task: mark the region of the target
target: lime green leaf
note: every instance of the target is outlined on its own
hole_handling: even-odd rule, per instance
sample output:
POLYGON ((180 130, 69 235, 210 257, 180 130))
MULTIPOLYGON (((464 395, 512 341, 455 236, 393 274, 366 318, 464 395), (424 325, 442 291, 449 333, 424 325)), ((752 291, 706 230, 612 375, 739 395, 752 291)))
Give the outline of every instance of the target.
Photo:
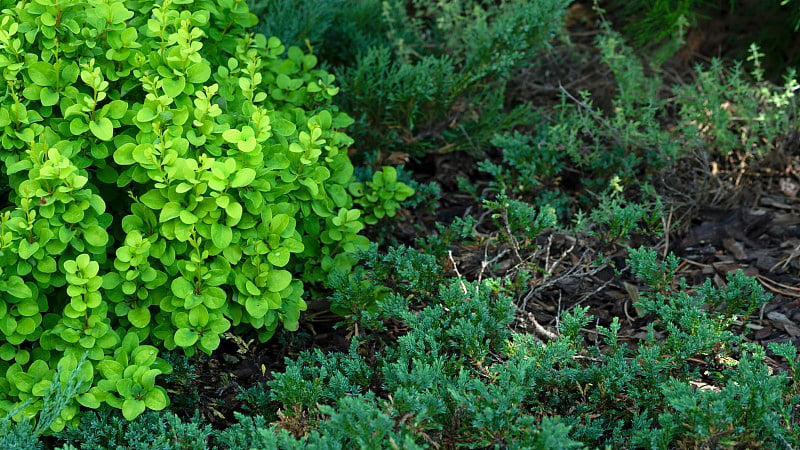
POLYGON ((110 290, 115 288, 122 283, 122 279, 118 273, 114 272, 109 272, 103 275, 103 282, 102 287, 107 290, 110 290))
POLYGON ((140 415, 145 411, 146 407, 144 401, 131 398, 127 398, 123 401, 122 408, 122 412, 124 417, 129 421, 131 421, 140 415))
MULTIPOLYGON (((155 210, 159 210, 164 207, 167 201, 164 197, 159 190, 153 189, 140 196, 139 199, 141 202, 149 208, 155 210)), ((116 160, 116 153, 115 158, 116 160)))
POLYGON ((270 234, 271 233, 279 235, 283 233, 286 229, 290 221, 290 217, 286 214, 278 214, 274 216, 269 225, 270 234))
POLYGON ((239 150, 243 152, 248 153, 254 150, 257 144, 255 137, 251 137, 244 140, 238 141, 237 146, 239 150))
POLYGON ((135 119, 139 122, 148 122, 153 120, 157 117, 157 113, 148 107, 144 107, 138 111, 135 119))
POLYGON ((185 81, 183 77, 179 77, 174 79, 168 78, 164 78, 162 86, 165 94, 171 98, 175 98, 179 97, 183 90, 185 86, 185 81))
POLYGON ((14 297, 23 299, 32 297, 32 291, 24 282, 19 276, 14 275, 9 277, 6 283, 6 287, 5 291, 9 294, 14 297))
POLYGON ((132 358, 134 364, 141 366, 151 366, 156 360, 158 354, 158 350, 156 347, 149 345, 140 345, 133 350, 131 354, 132 358))
POLYGON ((180 299, 185 299, 189 297, 194 291, 194 287, 191 282, 184 278, 180 277, 173 280, 171 284, 171 289, 174 295, 180 299))
POLYGON ((39 309, 38 304, 35 300, 30 298, 26 298, 17 304, 17 310, 21 316, 29 317, 39 313, 39 309))
POLYGON ((267 314, 269 307, 268 303, 265 299, 258 297, 248 297, 245 303, 245 308, 248 314, 254 318, 260 318, 267 314))
POLYGON ((62 218, 68 223, 76 224, 81 221, 84 217, 84 211, 77 203, 73 203, 68 206, 67 211, 62 214, 62 218))
POLYGON ((19 172, 25 170, 29 170, 33 166, 31 161, 28 157, 21 160, 13 163, 12 163, 7 166, 6 174, 11 174, 19 172))
POLYGON ((275 266, 279 267, 283 267, 288 263, 290 258, 290 254, 288 250, 280 247, 268 253, 268 258, 269 262, 275 266))
POLYGON ((217 309, 222 308, 227 300, 227 297, 224 291, 220 288, 211 286, 213 287, 207 287, 204 291, 203 301, 206 307, 210 309, 217 309))
POLYGON ((277 120, 271 124, 273 130, 278 134, 282 136, 289 136, 295 133, 296 129, 295 124, 283 118, 277 120))
POLYGON ((338 184, 332 184, 327 186, 326 187, 327 193, 337 207, 342 208, 346 207, 348 202, 350 199, 345 189, 342 185, 338 184))
POLYGON ((117 379, 121 377, 124 371, 124 366, 119 362, 115 360, 109 359, 101 361, 96 365, 98 369, 104 378, 111 380, 117 379))
POLYGON ((84 133, 89 130, 89 126, 86 124, 82 118, 74 118, 70 123, 70 131, 74 136, 80 135, 84 133))
POLYGON ((20 320, 17 323, 16 333, 25 336, 33 334, 37 327, 37 324, 32 317, 25 317, 20 320))
POLYGON ((48 87, 44 87, 40 92, 40 100, 43 106, 52 106, 58 103, 60 97, 58 93, 53 91, 48 87))
MULTIPOLYGON (((27 142, 34 140, 36 133, 32 128, 29 127, 15 132, 16 136, 22 141, 27 142)), ((25 118, 22 118, 23 114, 20 112, 21 120, 27 120, 27 112, 24 113, 25 118)))
POLYGON ((192 65, 187 69, 186 74, 186 78, 188 82, 197 84, 201 84, 206 82, 210 78, 211 74, 211 69, 208 64, 203 62, 204 63, 196 63, 192 65))
POLYGON ((197 307, 192 307, 188 314, 189 320, 190 325, 196 327, 200 328, 204 328, 208 324, 209 318, 209 314, 207 309, 203 306, 199 306, 197 307))
POLYGON ((119 146, 113 155, 114 160, 117 164, 124 165, 131 165, 136 162, 133 156, 133 151, 136 146, 134 143, 126 143, 119 146))
POLYGON ((285 329, 289 331, 296 331, 299 327, 299 321, 296 319, 292 317, 285 317, 282 322, 285 329))
POLYGON ((225 332, 230 328, 231 324, 227 319, 223 318, 217 318, 219 319, 212 320, 209 324, 208 329, 210 329, 213 333, 217 334, 221 334, 225 332))
POLYGON ((49 11, 45 10, 39 17, 41 24, 47 27, 53 27, 56 25, 57 21, 56 17, 49 11))
POLYGON ((13 359, 17 353, 17 348, 14 346, 6 342, 0 346, 0 359, 4 361, 9 361, 13 359))
POLYGON ((33 387, 31 392, 34 396, 43 397, 45 396, 48 389, 51 386, 52 382, 51 380, 42 380, 36 383, 35 383, 33 387))
POLYGON ((218 223, 214 223, 211 227, 211 235, 212 241, 215 246, 220 249, 224 249, 229 246, 232 240, 232 230, 228 227, 222 224, 218 223))
POLYGON ((236 225, 241 219, 243 210, 242 206, 238 202, 232 201, 224 208, 228 216, 228 220, 226 222, 227 225, 232 226, 236 225))
POLYGON ((276 292, 267 292, 265 296, 271 309, 277 309, 281 307, 282 303, 282 299, 280 294, 276 292))
POLYGON ((322 129, 326 130, 330 128, 332 124, 332 118, 331 113, 327 110, 323 110, 315 116, 322 129))
POLYGON ((28 74, 31 79, 36 85, 45 87, 46 86, 52 86, 57 80, 57 76, 53 67, 50 63, 43 61, 39 61, 28 65, 28 74))
MULTIPOLYGON (((143 372, 141 371, 137 371, 137 380, 140 387, 140 392, 148 392, 155 388, 155 380, 157 376, 161 373, 158 369, 148 369, 143 372)), ((140 366, 144 366, 146 365, 140 364, 136 364, 140 366)), ((136 397, 141 398, 140 395, 136 397)))
POLYGON ((147 306, 140 306, 140 307, 130 310, 127 315, 128 320, 130 321, 132 325, 138 328, 143 328, 147 326, 150 322, 151 316, 150 312, 147 306))
POLYGON ((289 286, 292 280, 292 277, 291 273, 285 270, 271 270, 267 275, 267 283, 269 291, 273 292, 277 292, 281 291, 289 286))
POLYGON ((292 253, 299 253, 303 252, 305 248, 303 244, 300 240, 290 238, 282 241, 282 247, 292 253))
POLYGON ((145 398, 145 403, 148 408, 156 411, 163 410, 169 403, 167 396, 161 388, 157 387, 150 391, 149 391, 145 398))
POLYGON ((103 110, 107 110, 110 118, 117 120, 122 119, 127 111, 128 107, 128 103, 122 100, 114 100, 109 103, 103 107, 103 110))
POLYGON ((159 217, 159 222, 163 223, 175 218, 178 217, 183 209, 178 203, 174 202, 168 202, 162 207, 159 217))
POLYGON ((94 135, 99 139, 104 141, 108 141, 113 138, 113 134, 114 128, 111 120, 106 117, 104 117, 96 121, 91 121, 89 124, 89 128, 94 135))
POLYGON ((89 392, 81 395, 75 398, 79 404, 87 408, 96 409, 100 407, 101 403, 93 393, 89 392))
POLYGON ((224 140, 230 143, 234 143, 238 142, 242 132, 237 129, 228 129, 222 133, 222 136, 224 140))
POLYGON ((96 225, 93 225, 83 229, 83 236, 86 242, 90 245, 96 247, 105 247, 108 242, 108 235, 106 230, 96 225))
POLYGON ((30 243, 25 239, 21 239, 18 250, 18 255, 23 259, 27 259, 31 257, 35 253, 39 250, 39 243, 37 242, 30 243))
POLYGON ((174 340, 177 345, 181 347, 189 347, 195 344, 199 338, 196 332, 187 328, 181 328, 176 331, 174 336, 174 340))
MULTIPOLYGON (((187 309, 191 309, 203 303, 203 296, 199 294, 193 292, 192 294, 185 298, 185 301, 183 307, 187 309)), ((197 325, 194 322, 193 325, 197 325)))
POLYGON ((257 296, 261 294, 260 290, 252 281, 248 280, 245 283, 245 287, 247 292, 251 295, 257 296))
POLYGON ((23 392, 28 392, 28 393, 32 390, 35 380, 32 376, 27 373, 23 372, 17 372, 8 377, 8 379, 16 388, 23 392))
POLYGON ((205 351, 210 354, 214 350, 218 348, 220 344, 220 338, 217 334, 209 333, 205 333, 199 342, 199 347, 205 351))
POLYGON ((191 212, 187 210, 184 210, 180 211, 179 215, 181 222, 186 223, 184 224, 190 225, 196 223, 198 220, 197 216, 191 212))
POLYGON ((248 168, 242 168, 236 172, 233 179, 230 184, 230 187, 237 188, 249 185, 255 178, 256 174, 255 170, 248 168))
POLYGON ((17 321, 13 317, 5 316, 0 317, 0 330, 7 336, 13 335, 17 327, 17 321))
POLYGON ((65 85, 70 85, 75 83, 79 77, 80 69, 78 65, 74 60, 64 65, 65 59, 62 59, 62 66, 61 77, 65 85))
POLYGON ((116 380, 115 384, 116 390, 120 396, 125 397, 131 397, 133 394, 132 389, 134 383, 132 379, 128 378, 123 378, 116 380))

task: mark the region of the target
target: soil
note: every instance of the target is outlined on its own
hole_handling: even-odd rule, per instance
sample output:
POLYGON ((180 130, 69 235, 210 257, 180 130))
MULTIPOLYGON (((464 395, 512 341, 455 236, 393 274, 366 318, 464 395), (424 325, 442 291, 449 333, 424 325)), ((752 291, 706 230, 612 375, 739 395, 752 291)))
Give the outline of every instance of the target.
MULTIPOLYGON (((435 223, 446 224, 467 214, 477 218, 478 241, 453 245, 447 267, 450 274, 472 280, 515 275, 524 262, 544 269, 529 281, 529 291, 515 301, 519 312, 513 325, 515 331, 537 334, 544 339, 554 330, 562 313, 578 305, 586 305, 597 322, 583 331, 588 342, 598 342, 595 325, 608 325, 615 316, 621 320, 620 340, 634 342, 643 338, 650 317, 639 315, 633 303, 644 285, 631 274, 625 262, 629 249, 644 243, 665 256, 670 250, 681 257, 678 273, 693 286, 709 280, 721 287, 727 274, 738 269, 755 278, 773 298, 750 317, 740 320, 748 340, 761 344, 789 341, 800 345, 800 142, 800 135, 788 134, 768 156, 758 159, 736 155, 711 160, 707 155, 688 155, 663 176, 659 191, 669 212, 663 221, 663 237, 655 240, 637 235, 627 242, 604 245, 589 237, 548 230, 538 239, 539 248, 519 254, 511 243, 503 241, 473 196, 459 191, 457 179, 464 176, 480 189, 489 182, 477 171, 475 161, 458 154, 434 154, 406 166, 421 183, 436 181, 443 190, 436 208, 401 212, 402 220, 395 222, 383 238, 410 245, 419 236, 436 233, 435 223), (592 264, 600 256, 606 257, 606 265, 592 264)), ((280 332, 269 343, 245 342, 230 334, 215 353, 195 363, 192 382, 170 387, 178 393, 194 399, 204 417, 220 429, 233 421, 233 411, 246 411, 246 403, 238 398, 241 390, 269 380, 272 372, 285 368, 285 358, 295 358, 302 350, 347 351, 350 331, 334 327, 339 318, 325 310, 324 299, 309 299, 317 310, 306 314, 297 333, 280 332)), ((558 103, 559 80, 573 80, 560 85, 572 91, 589 90, 597 106, 609 106, 615 87, 610 74, 591 50, 597 23, 590 2, 575 2, 567 21, 573 46, 548 52, 548 71, 523 70, 509 87, 510 97, 539 106, 558 103)), ((690 81, 694 64, 726 52, 724 43, 737 41, 725 34, 730 17, 711 18, 697 30, 691 30, 685 47, 666 64, 665 74, 676 83, 690 81)), ((774 360, 767 359, 777 369, 786 369, 774 360)), ((710 364, 714 361, 696 361, 700 364, 710 364)))

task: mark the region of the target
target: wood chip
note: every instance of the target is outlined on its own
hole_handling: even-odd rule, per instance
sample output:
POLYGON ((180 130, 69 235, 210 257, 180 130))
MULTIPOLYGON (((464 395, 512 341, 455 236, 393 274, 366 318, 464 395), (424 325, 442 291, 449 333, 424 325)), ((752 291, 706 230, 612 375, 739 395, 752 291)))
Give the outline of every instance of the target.
POLYGON ((784 328, 787 333, 792 337, 796 337, 800 336, 800 327, 799 327, 785 315, 776 311, 773 311, 767 314, 767 318, 784 328))
POLYGON ((790 210, 794 208, 785 202, 785 197, 783 198, 775 196, 764 196, 759 199, 759 204, 769 206, 781 209, 788 209, 790 210))
POLYGON ((735 240, 730 238, 723 239, 723 244, 724 248, 730 252, 737 260, 745 260, 749 259, 743 245, 739 242, 735 240))

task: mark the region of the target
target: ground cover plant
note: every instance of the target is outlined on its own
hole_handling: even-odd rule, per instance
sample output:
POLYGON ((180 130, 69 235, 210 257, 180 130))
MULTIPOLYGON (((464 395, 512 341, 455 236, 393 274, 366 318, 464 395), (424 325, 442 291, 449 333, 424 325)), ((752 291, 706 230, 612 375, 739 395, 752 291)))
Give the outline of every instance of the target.
POLYGON ((798 235, 800 166, 795 73, 788 67, 776 84, 768 49, 746 43, 743 60, 682 58, 693 27, 680 19, 708 6, 701 2, 656 2, 654 9, 678 11, 662 25, 646 18, 618 24, 617 3, 538 0, 243 2, 37 0, 29 3, 2 2, 0 41, 8 90, 0 110, 4 182, 0 288, 4 293, 0 318, 0 447, 19 448, 658 448, 796 448, 800 443, 798 235), (664 39, 645 49, 626 37, 631 30, 664 39))

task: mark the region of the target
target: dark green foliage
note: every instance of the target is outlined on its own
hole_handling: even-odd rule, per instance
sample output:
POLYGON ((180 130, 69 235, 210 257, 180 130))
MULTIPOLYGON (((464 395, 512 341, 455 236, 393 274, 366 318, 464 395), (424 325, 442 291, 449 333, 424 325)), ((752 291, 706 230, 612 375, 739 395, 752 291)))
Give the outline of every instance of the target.
MULTIPOLYGON (((580 332, 592 319, 581 306, 561 317, 560 337, 546 345, 527 335, 513 334, 507 329, 513 309, 501 286, 488 282, 477 284, 454 279, 440 287, 434 301, 421 309, 412 308, 408 298, 396 293, 377 303, 387 316, 402 320, 409 330, 381 355, 373 376, 380 382, 380 391, 358 374, 340 383, 329 377, 348 359, 362 368, 362 358, 352 348, 347 359, 304 355, 302 364, 291 365, 270 384, 274 398, 289 412, 292 404, 302 403, 300 410, 315 410, 314 401, 327 404, 309 416, 323 416, 316 430, 324 436, 349 435, 348 444, 370 445, 359 424, 366 420, 385 431, 397 429, 397 417, 406 418, 399 430, 408 430, 418 444, 422 435, 439 439, 449 436, 475 446, 543 445, 548 432, 559 433, 561 446, 569 448, 603 439, 616 448, 643 445, 665 448, 697 438, 680 430, 689 421, 712 415, 718 422, 699 429, 697 436, 714 436, 712 427, 724 423, 742 424, 730 435, 752 444, 773 442, 771 436, 791 442, 799 437, 785 426, 792 421, 790 390, 783 377, 768 377, 759 353, 746 347, 735 369, 722 364, 712 375, 722 386, 719 394, 704 402, 692 392, 689 383, 700 375, 688 362, 692 358, 726 358, 740 342, 727 328, 730 324, 728 318, 700 308, 712 298, 741 299, 739 303, 728 301, 732 314, 742 314, 765 299, 749 280, 733 274, 726 289, 712 292, 695 288, 700 298, 689 295, 687 286, 672 284, 676 260, 658 263, 654 251, 633 251, 629 264, 648 282, 654 294, 643 293, 639 307, 658 316, 660 339, 651 336, 634 349, 618 342, 619 323, 616 319, 607 327, 597 327, 608 349, 586 346, 580 332), (749 404, 747 398, 762 389, 770 389, 771 395, 761 399, 745 412, 733 405, 749 404), (339 385, 353 394, 334 404, 324 393, 339 385), (371 406, 373 392, 389 400, 386 409, 371 406), (591 419, 592 411, 603 411, 591 419), (361 380, 357 389, 351 383, 361 380)), ((318 435, 310 433, 308 443, 318 435)))
POLYGON ((380 0, 363 0, 355 1, 333 0, 303 1, 293 0, 248 0, 251 11, 259 17, 258 31, 267 36, 276 36, 288 46, 311 47, 327 67, 352 65, 359 54, 363 54, 371 47, 385 44, 388 27, 384 20, 384 8, 380 0))
POLYGON ((316 47, 324 42, 324 38, 330 29, 337 21, 339 12, 346 7, 346 0, 327 0, 311 1, 289 0, 266 0, 258 1, 248 0, 251 12, 259 17, 258 31, 266 36, 275 36, 288 46, 295 46, 303 48, 308 45, 316 47))
POLYGON ((657 0, 646 2, 612 0, 599 2, 624 23, 623 29, 627 37, 639 46, 651 50, 654 59, 660 62, 673 55, 684 42, 683 38, 690 27, 705 27, 709 21, 725 17, 725 32, 729 34, 725 43, 728 57, 742 59, 746 58, 747 47, 754 43, 767 50, 766 71, 770 79, 777 79, 787 68, 796 66, 798 59, 792 49, 797 37, 797 32, 800 27, 800 4, 793 0, 773 0, 758 2, 741 2, 730 0, 657 0))
POLYGON ((557 222, 555 211, 551 206, 547 205, 537 209, 528 203, 517 200, 509 199, 504 190, 498 194, 497 200, 484 200, 484 206, 493 210, 499 210, 491 216, 498 221, 501 228, 507 233, 507 237, 515 242, 515 248, 520 246, 529 247, 530 242, 546 229, 555 226, 557 222))
POLYGON ((307 38, 313 46, 321 35, 320 57, 331 65, 342 65, 338 71, 344 93, 342 106, 358 119, 351 132, 357 138, 360 148, 368 152, 398 150, 416 155, 435 150, 450 151, 458 149, 483 150, 495 132, 510 129, 529 120, 531 115, 523 107, 506 109, 502 103, 505 83, 525 61, 543 48, 556 29, 565 5, 563 1, 508 0, 497 3, 468 0, 455 2, 411 2, 392 0, 387 2, 370 1, 348 2, 326 1, 304 3, 300 8, 286 8, 294 1, 268 1, 257 3, 267 17, 269 10, 281 10, 266 20, 268 30, 279 36, 292 36, 297 42, 307 38), (468 145, 460 145, 466 138, 468 145))
POLYGON ((319 403, 334 402, 341 398, 361 393, 371 384, 372 370, 357 352, 357 342, 353 341, 348 354, 331 353, 326 355, 317 349, 313 352, 304 352, 295 360, 287 360, 287 367, 283 373, 274 374, 274 379, 267 383, 271 390, 271 399, 281 404, 294 407, 315 408, 319 403))
MULTIPOLYGON (((478 164, 480 169, 496 177, 499 188, 511 191, 532 191, 551 181, 563 168, 565 160, 559 158, 557 152, 549 151, 548 144, 543 138, 545 130, 539 130, 532 135, 515 132, 496 135, 490 143, 501 150, 503 166, 494 164, 489 161, 483 161, 478 164)), ((546 126, 546 121, 538 117, 535 122, 546 126)))
POLYGON ((164 353, 163 358, 173 369, 171 373, 164 375, 162 382, 169 392, 178 392, 172 394, 170 398, 171 402, 170 408, 172 412, 184 415, 192 414, 196 410, 198 402, 202 401, 196 385, 197 375, 195 361, 177 351, 164 353))
MULTIPOLYGON (((608 191, 599 196, 597 200, 597 207, 592 210, 589 218, 592 224, 590 234, 595 235, 602 244, 615 244, 619 242, 628 240, 633 233, 638 233, 652 235, 659 235, 663 231, 661 221, 663 212, 663 206, 659 197, 655 197, 654 202, 638 202, 625 200, 622 194, 622 187, 615 183, 618 179, 612 179, 612 184, 608 191)), ((652 196, 651 189, 646 185, 641 187, 643 192, 652 196)))
MULTIPOLYGON (((786 73, 783 86, 771 88, 764 84, 756 85, 750 82, 739 64, 727 70, 720 60, 714 59, 706 69, 697 68, 697 81, 690 85, 675 87, 681 116, 680 129, 688 144, 724 154, 739 153, 750 155, 763 155, 768 147, 763 144, 776 142, 780 137, 797 130, 797 102, 795 94, 797 83, 795 71, 791 70, 786 73)), ((758 54, 758 48, 754 46, 752 55, 758 54)), ((756 75, 762 68, 756 67, 756 75)))
MULTIPOLYGON (((427 446, 418 445, 422 442, 421 436, 415 436, 412 430, 416 424, 412 423, 403 423, 403 418, 397 416, 396 412, 379 407, 372 393, 362 396, 344 396, 336 403, 336 408, 324 405, 320 407, 320 412, 329 416, 319 430, 321 436, 339 437, 335 441, 344 448, 383 448, 421 450, 427 446)), ((308 439, 312 444, 315 439, 308 439)), ((328 438, 321 442, 334 439, 328 438)))
POLYGON ((671 36, 677 29, 694 23, 699 15, 713 7, 715 2, 707 0, 657 0, 649 2, 628 2, 615 0, 607 2, 614 7, 619 8, 618 13, 627 18, 626 32, 632 37, 637 45, 643 45, 657 43, 671 36))
POLYGON ((725 382, 721 389, 698 389, 674 379, 661 387, 667 402, 668 411, 658 416, 666 431, 673 433, 673 438, 682 445, 722 447, 749 447, 764 446, 773 448, 797 446, 800 438, 797 433, 793 408, 799 405, 797 397, 788 403, 785 398, 786 378, 782 374, 772 375, 763 361, 765 352, 759 347, 753 347, 750 353, 745 353, 734 369, 726 370, 725 382))
POLYGON ((118 410, 105 408, 83 414, 78 427, 61 432, 58 437, 63 441, 69 443, 82 450, 101 450, 111 448, 129 450, 174 450, 211 448, 209 444, 211 433, 211 426, 204 423, 197 414, 186 423, 170 412, 159 412, 149 411, 130 421, 123 417, 118 410))

